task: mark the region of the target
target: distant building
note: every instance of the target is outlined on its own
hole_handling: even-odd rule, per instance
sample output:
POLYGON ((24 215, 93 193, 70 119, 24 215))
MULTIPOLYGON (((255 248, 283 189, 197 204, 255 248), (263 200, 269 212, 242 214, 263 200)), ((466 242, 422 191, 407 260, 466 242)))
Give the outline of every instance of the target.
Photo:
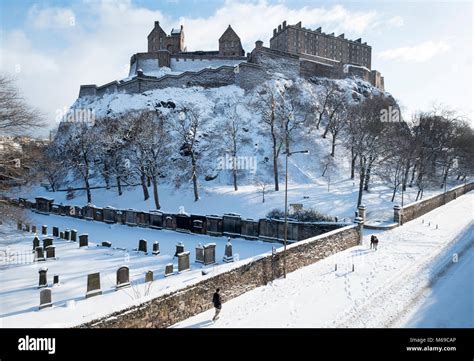
POLYGON ((361 65, 371 70, 371 63, 372 49, 366 42, 362 43, 362 38, 355 40, 346 39, 344 34, 335 37, 334 33, 329 34, 323 33, 320 27, 315 30, 304 28, 300 21, 295 25, 287 25, 285 20, 284 23, 273 30, 273 36, 270 40, 270 48, 277 50, 299 55, 309 55, 317 57, 324 62, 328 59, 337 61, 346 64, 361 65))
POLYGON ((172 54, 180 53, 185 51, 183 26, 181 25, 179 29, 172 29, 171 35, 167 35, 165 31, 159 26, 159 21, 155 21, 154 27, 148 36, 148 52, 156 52, 160 50, 168 50, 172 54))

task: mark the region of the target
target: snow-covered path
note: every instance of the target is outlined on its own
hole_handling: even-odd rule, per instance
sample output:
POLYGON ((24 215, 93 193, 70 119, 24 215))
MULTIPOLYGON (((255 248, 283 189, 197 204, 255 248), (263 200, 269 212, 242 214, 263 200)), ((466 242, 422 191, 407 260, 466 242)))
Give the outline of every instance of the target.
MULTIPOLYGON (((444 320, 443 327, 474 327, 472 271, 467 270, 474 242, 474 228, 473 213, 474 193, 472 192, 401 227, 379 234, 380 243, 377 251, 369 249, 370 233, 365 234, 363 245, 352 248, 290 274, 286 280, 278 280, 264 287, 260 287, 237 298, 224 303, 220 319, 216 323, 208 322, 212 317, 212 309, 175 325, 174 327, 366 327, 415 326, 426 311, 436 315, 443 310, 444 320), (452 275, 456 268, 464 269, 457 282, 456 297, 463 306, 456 309, 450 308, 453 314, 463 312, 461 323, 457 322, 461 317, 449 317, 449 297, 444 293, 450 290, 449 281, 443 281, 448 275, 452 275), (459 258, 459 264, 452 264, 456 253, 459 258)), ((225 302, 225 285, 221 285, 224 295, 225 302)))

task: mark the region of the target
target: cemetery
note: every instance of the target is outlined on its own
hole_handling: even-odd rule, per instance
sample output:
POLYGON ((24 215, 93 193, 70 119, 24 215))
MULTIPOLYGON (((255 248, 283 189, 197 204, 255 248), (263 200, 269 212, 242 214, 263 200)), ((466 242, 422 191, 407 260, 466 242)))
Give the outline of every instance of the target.
POLYGON ((221 228, 220 233, 212 236, 206 230, 209 224, 204 217, 193 217, 169 215, 160 217, 155 213, 145 215, 128 210, 124 211, 123 224, 116 224, 117 212, 111 216, 109 208, 99 212, 94 207, 85 207, 84 217, 60 216, 65 207, 54 207, 51 201, 46 199, 41 212, 28 212, 27 219, 20 222, 10 230, 8 252, 18 256, 0 259, 2 304, 0 317, 3 327, 73 327, 93 320, 143 300, 157 297, 164 293, 180 289, 205 277, 240 260, 251 259, 270 252, 282 244, 255 239, 228 238, 238 232, 235 216, 229 216, 230 226, 222 227, 223 223, 209 226, 214 229, 221 228), (20 258, 24 254, 29 257, 20 258), (28 262, 20 261, 28 258, 28 262))

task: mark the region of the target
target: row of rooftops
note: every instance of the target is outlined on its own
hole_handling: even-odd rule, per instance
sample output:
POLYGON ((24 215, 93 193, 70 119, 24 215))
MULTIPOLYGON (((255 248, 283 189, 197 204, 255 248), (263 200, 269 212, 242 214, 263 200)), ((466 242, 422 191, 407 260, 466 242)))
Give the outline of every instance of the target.
MULTIPOLYGON (((318 28, 314 30, 303 27, 302 28, 302 23, 301 21, 294 25, 287 25, 287 21, 283 21, 283 23, 273 30, 273 35, 271 39, 275 38, 278 35, 285 30, 290 27, 300 29, 308 32, 315 33, 316 33, 327 36, 336 37, 334 31, 332 34, 329 34, 322 32, 322 27, 318 27, 318 28)), ((362 39, 361 38, 355 39, 357 40, 346 39, 344 33, 343 33, 339 35, 338 34, 337 38, 343 39, 348 42, 358 43, 359 44, 365 46, 369 46, 366 42, 362 43, 362 39)))

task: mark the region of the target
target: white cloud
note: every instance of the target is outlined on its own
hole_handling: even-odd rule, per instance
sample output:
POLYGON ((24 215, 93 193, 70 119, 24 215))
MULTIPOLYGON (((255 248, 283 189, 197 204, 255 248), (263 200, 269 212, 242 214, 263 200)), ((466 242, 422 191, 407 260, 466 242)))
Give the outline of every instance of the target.
POLYGON ((36 4, 29 9, 27 18, 29 23, 36 29, 61 29, 70 27, 75 26, 75 13, 70 9, 57 7, 39 8, 36 4))
POLYGON ((417 45, 411 46, 402 47, 386 50, 378 54, 376 58, 383 60, 391 60, 407 62, 425 62, 431 59, 435 56, 441 53, 448 51, 450 47, 448 43, 444 40, 436 41, 428 41, 417 45))
POLYGON ((388 18, 387 25, 390 27, 400 27, 404 25, 404 21, 402 17, 400 16, 395 16, 389 19, 388 18))

